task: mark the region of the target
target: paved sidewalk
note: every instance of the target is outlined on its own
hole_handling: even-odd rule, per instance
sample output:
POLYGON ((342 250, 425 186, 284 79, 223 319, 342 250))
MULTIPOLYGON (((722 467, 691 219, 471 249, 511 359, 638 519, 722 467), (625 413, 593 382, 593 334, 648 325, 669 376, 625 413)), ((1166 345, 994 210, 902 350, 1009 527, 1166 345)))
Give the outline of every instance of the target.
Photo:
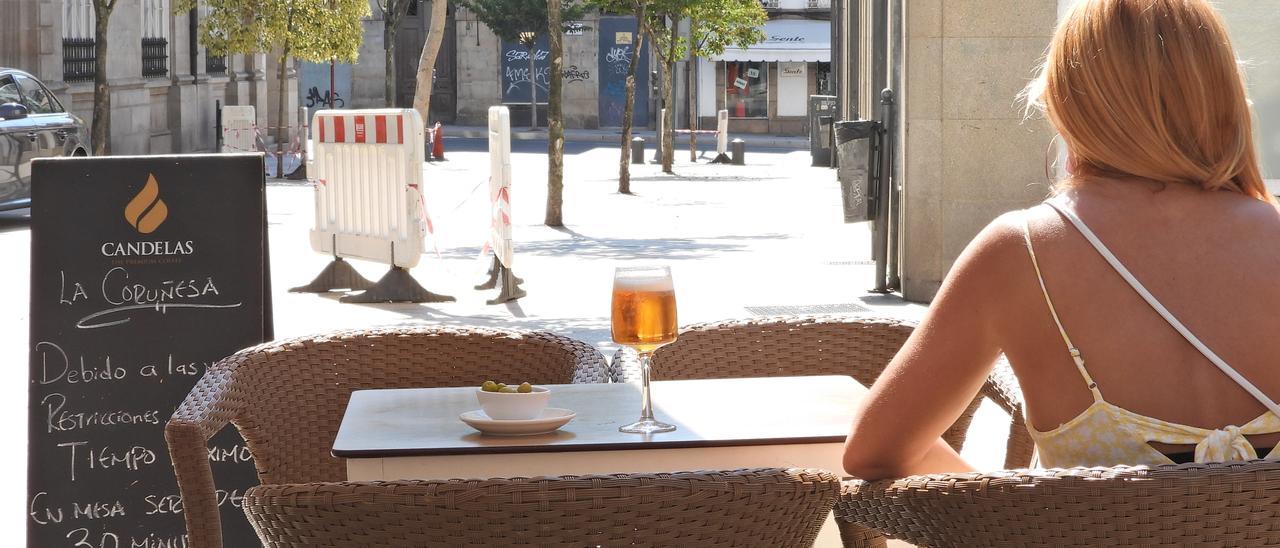
MULTIPOLYGON (((748 153, 761 149, 809 150, 809 142, 807 136, 779 136, 730 132, 730 139, 740 138, 745 141, 748 153)), ((611 144, 620 143, 621 129, 565 129, 565 138, 567 142, 607 143, 611 144)), ((479 126, 450 126, 446 125, 443 132, 447 138, 487 139, 487 128, 479 126)), ((546 140, 547 132, 545 128, 534 130, 513 124, 513 140, 546 140)), ((644 129, 633 131, 633 135, 645 138, 648 151, 652 155, 655 131, 644 129)), ((715 135, 698 135, 699 149, 715 149, 715 135)), ((687 150, 687 135, 676 135, 677 150, 687 150)))

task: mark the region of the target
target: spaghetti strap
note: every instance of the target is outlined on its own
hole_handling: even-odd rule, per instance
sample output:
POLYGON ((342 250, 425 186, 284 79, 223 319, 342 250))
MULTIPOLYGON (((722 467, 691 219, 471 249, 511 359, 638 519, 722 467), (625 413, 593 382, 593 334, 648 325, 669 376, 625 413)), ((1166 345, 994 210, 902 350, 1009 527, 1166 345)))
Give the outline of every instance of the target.
POLYGON ((1061 206, 1050 201, 1044 202, 1054 209, 1076 227, 1095 249, 1120 276, 1171 326, 1199 352, 1232 380, 1275 415, 1280 417, 1280 406, 1223 360, 1202 342, 1150 293, 1101 241, 1083 221, 1068 208, 1061 206))
POLYGON ((1093 395, 1095 402, 1104 400, 1096 384, 1088 373, 1081 353, 1072 343, 1062 324, 1046 288, 1030 236, 1029 218, 1030 210, 1024 211, 1023 220, 1023 237, 1042 292, 1051 315, 1068 350, 1079 372, 1093 395))

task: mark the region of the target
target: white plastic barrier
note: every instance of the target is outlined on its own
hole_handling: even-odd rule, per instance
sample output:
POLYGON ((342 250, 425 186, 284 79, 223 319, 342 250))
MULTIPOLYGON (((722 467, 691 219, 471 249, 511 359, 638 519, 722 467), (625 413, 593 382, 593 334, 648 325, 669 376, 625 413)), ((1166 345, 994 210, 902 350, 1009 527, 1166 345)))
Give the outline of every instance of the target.
POLYGON ((491 106, 488 111, 490 164, 490 177, 489 184, 491 204, 491 222, 490 243, 497 258, 507 269, 512 267, 513 255, 510 192, 512 174, 511 161, 511 135, 509 109, 504 106, 491 106))
POLYGON ((425 235, 431 228, 422 193, 424 150, 424 126, 417 112, 411 109, 373 109, 369 110, 321 110, 316 112, 312 122, 315 139, 315 228, 309 233, 313 250, 339 257, 363 259, 405 268, 416 267, 425 248, 425 235))
POLYGON ((258 136, 257 132, 255 108, 251 106, 229 106, 221 106, 221 124, 222 138, 221 153, 232 153, 260 152, 257 142, 258 136))

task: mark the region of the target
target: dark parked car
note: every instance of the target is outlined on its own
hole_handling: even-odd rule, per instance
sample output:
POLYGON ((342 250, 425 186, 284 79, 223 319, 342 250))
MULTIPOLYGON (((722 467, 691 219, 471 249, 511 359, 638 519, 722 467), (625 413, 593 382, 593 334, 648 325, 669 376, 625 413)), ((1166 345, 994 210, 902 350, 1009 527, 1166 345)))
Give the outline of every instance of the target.
POLYGON ((0 210, 29 207, 31 192, 30 169, 32 158, 66 156, 83 156, 89 153, 88 132, 80 119, 67 111, 55 96, 33 76, 23 71, 0 67, 0 210))

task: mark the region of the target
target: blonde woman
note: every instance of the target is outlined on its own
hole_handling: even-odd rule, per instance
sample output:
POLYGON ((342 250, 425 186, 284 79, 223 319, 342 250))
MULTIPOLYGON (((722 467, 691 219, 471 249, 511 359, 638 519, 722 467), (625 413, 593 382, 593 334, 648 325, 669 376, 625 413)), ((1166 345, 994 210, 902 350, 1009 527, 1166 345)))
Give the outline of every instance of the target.
POLYGON ((1006 353, 1024 392, 1028 422, 1043 467, 1239 460, 1280 455, 1272 449, 1280 439, 1280 232, 1280 210, 1263 185, 1252 136, 1251 115, 1235 54, 1220 16, 1204 0, 1086 0, 1078 3, 1057 29, 1039 78, 1028 89, 1030 102, 1044 111, 1068 148, 1067 176, 1043 205, 1002 215, 976 237, 956 262, 921 325, 873 387, 853 423, 843 459, 848 473, 866 479, 973 469, 938 438, 973 398, 1000 352, 1006 353))

